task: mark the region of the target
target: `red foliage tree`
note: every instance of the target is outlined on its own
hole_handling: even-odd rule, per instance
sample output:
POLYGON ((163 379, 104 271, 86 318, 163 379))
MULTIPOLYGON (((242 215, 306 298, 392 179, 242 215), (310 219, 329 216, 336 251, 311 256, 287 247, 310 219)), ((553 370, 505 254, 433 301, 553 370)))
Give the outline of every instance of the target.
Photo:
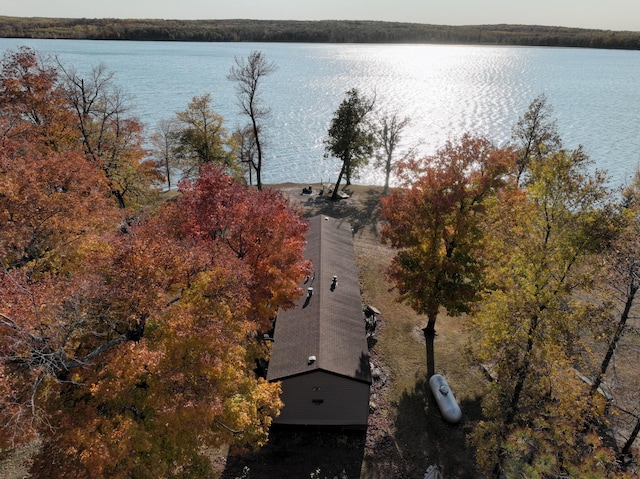
POLYGON ((197 181, 180 184, 185 197, 179 203, 181 209, 188 219, 187 230, 211 249, 212 257, 221 254, 221 249, 237 258, 239 269, 248 271, 250 275, 246 284, 252 299, 251 319, 263 328, 268 326, 267 321, 275 316, 278 309, 293 306, 293 300, 299 292, 299 280, 307 273, 308 264, 301 262, 299 256, 305 245, 304 235, 308 224, 292 213, 287 201, 279 191, 270 189, 255 191, 238 187, 229 176, 224 175, 217 167, 204 166, 197 181))

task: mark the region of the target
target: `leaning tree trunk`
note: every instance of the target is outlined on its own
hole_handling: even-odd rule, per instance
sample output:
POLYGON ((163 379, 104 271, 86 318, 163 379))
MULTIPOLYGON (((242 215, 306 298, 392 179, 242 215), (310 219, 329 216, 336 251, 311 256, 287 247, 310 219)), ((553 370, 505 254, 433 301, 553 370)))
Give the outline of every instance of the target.
POLYGON ((636 422, 635 426, 630 436, 623 447, 621 451, 621 455, 624 456, 628 455, 631 451, 631 448, 636 439, 640 432, 640 418, 638 418, 636 422))
POLYGON ((625 307, 622 313, 615 332, 609 344, 609 346, 601 365, 599 373, 594 380, 590 391, 591 395, 595 394, 600 386, 619 341, 624 331, 627 321, 629 317, 631 308, 633 304, 635 296, 640 286, 631 285, 626 300, 625 307))
POLYGON ((342 167, 333 191, 331 198, 331 200, 337 200, 339 187, 346 168, 345 163, 343 163, 342 167))

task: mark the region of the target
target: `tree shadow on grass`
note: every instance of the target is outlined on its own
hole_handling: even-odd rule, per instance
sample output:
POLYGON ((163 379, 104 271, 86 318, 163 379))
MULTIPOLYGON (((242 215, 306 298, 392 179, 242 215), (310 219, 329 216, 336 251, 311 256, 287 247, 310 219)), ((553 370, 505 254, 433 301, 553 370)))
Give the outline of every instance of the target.
MULTIPOLYGON (((463 414, 462 419, 458 424, 451 424, 443 419, 429 385, 428 378, 435 373, 434 336, 423 330, 425 339, 427 365, 427 374, 418 379, 411 391, 404 391, 398 401, 393 404, 395 411, 395 438, 398 449, 403 458, 404 468, 403 472, 406 477, 422 477, 429 466, 437 465, 444 477, 456 479, 474 479, 481 477, 476 468, 474 449, 467 444, 466 437, 476 423, 482 416, 481 397, 460 399, 456 398, 463 414)), ((456 384, 451 384, 451 388, 455 396, 456 384)))
POLYGON ((466 443, 466 436, 472 424, 481 414, 480 398, 460 401, 463 418, 461 422, 455 425, 447 423, 442 417, 429 388, 428 382, 425 378, 418 381, 411 392, 404 392, 398 401, 394 405, 396 410, 395 435, 397 446, 403 458, 405 466, 404 475, 408 477, 422 477, 429 465, 437 465, 445 478, 467 479, 478 478, 473 451, 466 443))
POLYGON ((257 452, 236 455, 232 454, 228 457, 225 469, 221 477, 223 479, 234 479, 240 477, 249 479, 294 478, 309 478, 313 474, 320 479, 338 477, 359 478, 364 453, 366 430, 342 430, 338 428, 304 427, 290 427, 274 425, 271 429, 269 442, 257 452), (248 470, 245 474, 245 466, 248 470))

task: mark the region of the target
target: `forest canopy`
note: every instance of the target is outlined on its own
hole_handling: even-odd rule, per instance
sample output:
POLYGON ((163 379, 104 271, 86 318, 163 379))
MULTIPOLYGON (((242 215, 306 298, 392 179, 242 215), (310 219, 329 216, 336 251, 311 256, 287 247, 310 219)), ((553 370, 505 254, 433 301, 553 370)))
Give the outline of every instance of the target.
POLYGON ((324 43, 407 43, 472 44, 571 47, 640 50, 640 32, 587 29, 546 26, 516 25, 477 25, 457 26, 375 21, 351 21, 329 20, 324 21, 268 20, 198 20, 32 18, 0 16, 0 37, 13 38, 87 39, 98 40, 179 41, 216 42, 301 42, 324 43))

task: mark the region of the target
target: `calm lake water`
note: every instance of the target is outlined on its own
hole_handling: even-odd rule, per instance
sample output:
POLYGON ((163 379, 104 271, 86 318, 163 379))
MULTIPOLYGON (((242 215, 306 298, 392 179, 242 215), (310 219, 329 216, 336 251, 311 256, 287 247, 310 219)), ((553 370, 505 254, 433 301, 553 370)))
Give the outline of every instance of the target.
MULTIPOLYGON (((404 137, 404 146, 419 144, 422 152, 431 153, 448 139, 469 132, 485 135, 499 145, 509 141, 512 127, 536 96, 546 93, 565 145, 572 148, 581 144, 597 166, 608 171, 614 185, 622 184, 634 173, 640 161, 640 51, 627 51, 551 48, 420 45, 284 44, 137 42, 0 39, 0 52, 26 44, 42 53, 58 55, 62 62, 84 72, 101 63, 114 72, 116 82, 131 95, 137 114, 151 131, 158 121, 184 109, 193 96, 211 93, 216 110, 224 117, 229 131, 245 121, 239 117, 233 85, 226 77, 237 56, 246 58, 251 50, 261 50, 278 68, 263 84, 262 97, 273 110, 265 130, 268 139, 264 181, 270 183, 336 181, 340 163, 333 159, 323 159, 323 141, 333 113, 350 88, 357 87, 367 94, 375 94, 379 108, 399 111, 413 120, 404 137)), ((369 168, 357 182, 363 184, 382 184, 383 174, 369 168)))

